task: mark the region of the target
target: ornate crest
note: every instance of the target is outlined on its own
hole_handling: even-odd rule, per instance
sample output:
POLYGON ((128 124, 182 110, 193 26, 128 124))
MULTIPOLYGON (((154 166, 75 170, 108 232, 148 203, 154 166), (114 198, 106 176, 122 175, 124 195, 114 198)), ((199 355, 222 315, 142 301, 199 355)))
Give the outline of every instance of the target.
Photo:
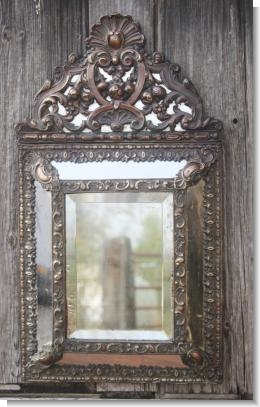
POLYGON ((182 132, 192 130, 218 130, 222 127, 220 121, 203 117, 202 102, 196 90, 190 81, 182 75, 180 66, 176 64, 169 64, 160 53, 156 52, 150 57, 145 55, 144 48, 144 38, 137 23, 133 21, 132 17, 116 14, 102 17, 100 21, 92 27, 89 38, 86 40, 88 47, 85 58, 78 58, 74 55, 69 56, 68 64, 61 68, 56 69, 56 80, 47 80, 36 96, 34 106, 32 118, 22 125, 21 130, 55 131, 69 133, 82 132, 86 134, 96 132, 130 132, 134 133, 140 131, 159 132, 182 132))

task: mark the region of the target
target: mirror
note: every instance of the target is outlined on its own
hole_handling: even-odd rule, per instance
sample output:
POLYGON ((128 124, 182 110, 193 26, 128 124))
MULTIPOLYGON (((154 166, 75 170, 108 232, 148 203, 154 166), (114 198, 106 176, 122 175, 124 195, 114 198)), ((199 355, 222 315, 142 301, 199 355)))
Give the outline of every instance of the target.
MULTIPOLYGON (((172 296, 173 290, 172 283, 174 254, 173 205, 173 192, 158 192, 156 186, 152 192, 124 191, 124 186, 121 192, 81 192, 74 191, 75 180, 89 177, 90 181, 97 180, 97 191, 99 187, 99 179, 121 179, 123 187, 128 175, 132 179, 171 180, 187 162, 161 161, 151 162, 115 162, 109 161, 80 163, 51 161, 56 169, 60 180, 60 191, 70 190, 74 193, 65 192, 58 208, 64 212, 64 246, 66 281, 66 336, 71 339, 94 340, 153 340, 162 341, 174 338, 173 330, 172 296)), ((53 193, 49 191, 39 182, 35 180, 36 196, 36 264, 37 276, 38 348, 52 342, 53 316, 52 295, 53 291, 52 248, 50 244, 53 238, 53 193)))
POLYGON ((82 180, 87 179, 91 180, 120 179, 144 179, 173 178, 185 165, 188 161, 183 160, 179 162, 169 161, 161 161, 157 160, 152 162, 142 161, 137 162, 131 161, 128 162, 124 161, 105 161, 99 162, 73 163, 74 162, 59 162, 53 161, 52 164, 58 171, 60 180, 82 180))
POLYGON ((38 341, 38 346, 40 349, 46 344, 51 343, 52 339, 52 247, 50 243, 52 240, 52 217, 51 196, 51 192, 44 190, 39 182, 35 181, 35 185, 36 197, 35 201, 36 209, 36 225, 35 232, 37 245, 36 248, 36 274, 37 296, 38 329, 37 331, 38 341))
POLYGON ((170 315, 170 300, 173 248, 173 196, 169 193, 83 193, 79 194, 67 194, 65 199, 66 217, 66 247, 68 314, 68 333, 69 338, 92 339, 148 339, 165 340, 172 336, 172 319, 170 315))
MULTIPOLYGON (((63 152, 60 161, 55 161, 50 154, 45 160, 29 156, 33 163, 29 167, 34 181, 29 185, 33 192, 25 195, 26 221, 25 226, 28 242, 23 248, 31 251, 26 258, 29 273, 33 254, 31 239, 36 242, 35 282, 29 279, 27 285, 38 296, 33 305, 36 318, 37 350, 45 356, 35 356, 39 363, 48 366, 63 358, 69 363, 84 363, 97 356, 108 358, 133 354, 141 356, 151 355, 162 364, 164 356, 176 358, 181 367, 186 365, 192 348, 194 356, 191 363, 203 364, 203 352, 211 340, 204 335, 205 321, 211 321, 210 327, 214 327, 215 312, 213 308, 215 291, 208 288, 215 277, 210 263, 218 253, 213 251, 212 239, 218 241, 213 201, 217 183, 214 166, 209 177, 205 163, 198 160, 196 150, 191 158, 177 162, 168 160, 142 161, 90 161, 77 163, 63 160, 67 153, 63 152), (35 235, 30 225, 35 214, 35 235), (31 209, 31 201, 35 205, 35 213, 31 209)), ((32 311, 28 295, 28 317, 32 311)))
POLYGON ((31 118, 18 126, 19 175, 19 250, 21 285, 21 333, 22 377, 25 382, 68 382, 75 387, 75 382, 90 383, 163 383, 219 382, 222 376, 223 289, 222 285, 223 233, 222 188, 223 184, 221 122, 204 115, 201 98, 189 80, 182 75, 180 65, 168 63, 158 51, 147 57, 144 47, 144 37, 131 17, 114 14, 103 18, 91 28, 86 59, 70 55, 66 66, 59 69, 54 81, 47 81, 36 96, 31 118))
MULTIPOLYGON (((25 296, 27 321, 36 334, 28 346, 33 346, 31 360, 39 371, 45 366, 81 365, 98 364, 98 358, 104 364, 113 365, 116 357, 120 364, 125 366, 125 355, 129 356, 127 363, 162 365, 169 367, 170 359, 184 372, 187 366, 202 366, 206 349, 215 344, 212 336, 205 336, 205 329, 217 331, 220 319, 214 308, 218 301, 215 282, 214 264, 218 264, 218 251, 213 250, 213 242, 218 245, 217 212, 218 208, 214 203, 215 195, 219 193, 216 167, 211 167, 209 172, 205 164, 198 159, 198 153, 196 149, 190 157, 184 151, 181 156, 188 159, 177 162, 168 160, 168 151, 164 151, 165 160, 130 162, 104 160, 100 162, 73 162, 74 157, 82 158, 81 151, 71 153, 72 161, 64 161, 67 151, 57 157, 57 153, 46 153, 46 158, 30 155, 27 166, 31 179, 26 175, 24 202, 25 214, 24 227, 25 233, 24 248, 26 252, 24 273, 29 294, 25 296)), ((136 157, 138 149, 130 154, 136 157)), ((154 157, 151 149, 149 157, 154 157)))
POLYGON ((53 211, 58 210, 57 226, 63 232, 59 238, 64 240, 63 250, 57 246, 56 255, 65 254, 64 270, 66 285, 66 321, 65 334, 68 339, 89 340, 148 340, 157 341, 174 340, 174 308, 177 314, 175 324, 181 324, 178 319, 183 301, 183 288, 185 283, 179 270, 183 270, 183 265, 176 267, 177 279, 173 285, 175 255, 182 256, 182 243, 174 248, 174 211, 179 212, 185 202, 187 226, 185 231, 181 220, 176 230, 177 242, 185 234, 187 242, 187 326, 189 337, 197 343, 202 342, 202 314, 203 278, 202 274, 203 258, 201 242, 203 238, 203 198, 204 180, 200 180, 188 188, 183 203, 179 203, 171 184, 170 192, 161 192, 154 183, 157 175, 167 191, 167 182, 174 178, 162 178, 178 172, 185 167, 186 161, 177 162, 133 162, 129 163, 105 161, 101 163, 91 162, 84 163, 60 162, 51 161, 59 174, 59 187, 54 195, 59 199, 53 207, 53 192, 47 190, 37 181, 35 182, 36 194, 37 285, 38 301, 38 344, 40 348, 52 341, 52 279, 53 249, 49 243, 53 238, 53 211), (131 189, 129 179, 122 178, 131 174, 134 180, 145 179, 146 190, 131 189), (113 183, 106 184, 96 177, 111 180, 116 176, 120 177, 119 189, 115 188, 113 183), (85 187, 89 182, 94 184, 95 193, 85 187), (84 176, 89 176, 90 180, 84 181, 84 176), (178 207, 173 207, 176 198, 178 207), (99 192, 100 188, 105 188, 105 192, 99 192))

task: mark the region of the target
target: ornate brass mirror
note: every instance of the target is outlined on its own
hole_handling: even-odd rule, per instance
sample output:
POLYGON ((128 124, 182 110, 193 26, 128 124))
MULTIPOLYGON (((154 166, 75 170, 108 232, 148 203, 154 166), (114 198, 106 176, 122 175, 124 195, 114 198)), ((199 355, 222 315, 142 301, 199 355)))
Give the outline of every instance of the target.
POLYGON ((201 99, 190 81, 183 76, 178 65, 168 63, 158 51, 150 57, 144 54, 144 38, 137 23, 131 17, 118 15, 104 16, 91 30, 87 53, 83 58, 69 57, 68 64, 56 70, 54 81, 47 80, 36 96, 32 118, 18 126, 20 182, 20 234, 21 320, 23 378, 24 382, 51 381, 132 381, 217 382, 222 380, 222 148, 219 136, 221 125, 219 121, 203 116, 201 99))

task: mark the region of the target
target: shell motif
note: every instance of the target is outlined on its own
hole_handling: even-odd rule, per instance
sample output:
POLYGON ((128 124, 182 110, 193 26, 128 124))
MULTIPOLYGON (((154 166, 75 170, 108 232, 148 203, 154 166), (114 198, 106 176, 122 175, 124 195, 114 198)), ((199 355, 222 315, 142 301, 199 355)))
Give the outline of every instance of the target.
POLYGON ((131 16, 123 16, 119 14, 114 14, 110 16, 105 16, 101 18, 99 23, 95 24, 91 29, 90 36, 86 40, 87 44, 91 47, 92 50, 98 49, 102 49, 106 51, 112 51, 121 50, 125 48, 136 48, 140 50, 144 45, 144 38, 143 34, 141 34, 139 25, 133 20, 131 16))

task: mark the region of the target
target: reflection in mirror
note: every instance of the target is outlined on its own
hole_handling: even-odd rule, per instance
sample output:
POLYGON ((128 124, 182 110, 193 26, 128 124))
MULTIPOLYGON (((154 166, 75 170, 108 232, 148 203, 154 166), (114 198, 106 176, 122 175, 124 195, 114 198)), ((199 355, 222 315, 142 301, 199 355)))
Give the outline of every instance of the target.
POLYGON ((188 163, 184 160, 179 162, 169 161, 157 161, 152 162, 135 162, 131 161, 127 162, 117 161, 116 162, 110 161, 80 163, 66 162, 57 162, 53 161, 52 164, 59 172, 59 178, 62 180, 106 179, 138 179, 157 178, 155 179, 164 178, 172 178, 188 163))
POLYGON ((68 314, 67 336, 71 338, 92 339, 139 339, 164 340, 172 337, 171 282, 173 251, 173 195, 169 193, 127 193, 90 193, 66 194, 66 274, 68 314))
POLYGON ((50 243, 52 240, 52 224, 51 201, 51 193, 44 190, 39 182, 35 181, 36 193, 36 228, 35 232, 36 236, 36 270, 37 276, 36 281, 37 287, 38 309, 38 327, 37 332, 38 338, 38 346, 40 350, 44 345, 52 341, 52 272, 51 274, 52 267, 52 247, 50 243))

